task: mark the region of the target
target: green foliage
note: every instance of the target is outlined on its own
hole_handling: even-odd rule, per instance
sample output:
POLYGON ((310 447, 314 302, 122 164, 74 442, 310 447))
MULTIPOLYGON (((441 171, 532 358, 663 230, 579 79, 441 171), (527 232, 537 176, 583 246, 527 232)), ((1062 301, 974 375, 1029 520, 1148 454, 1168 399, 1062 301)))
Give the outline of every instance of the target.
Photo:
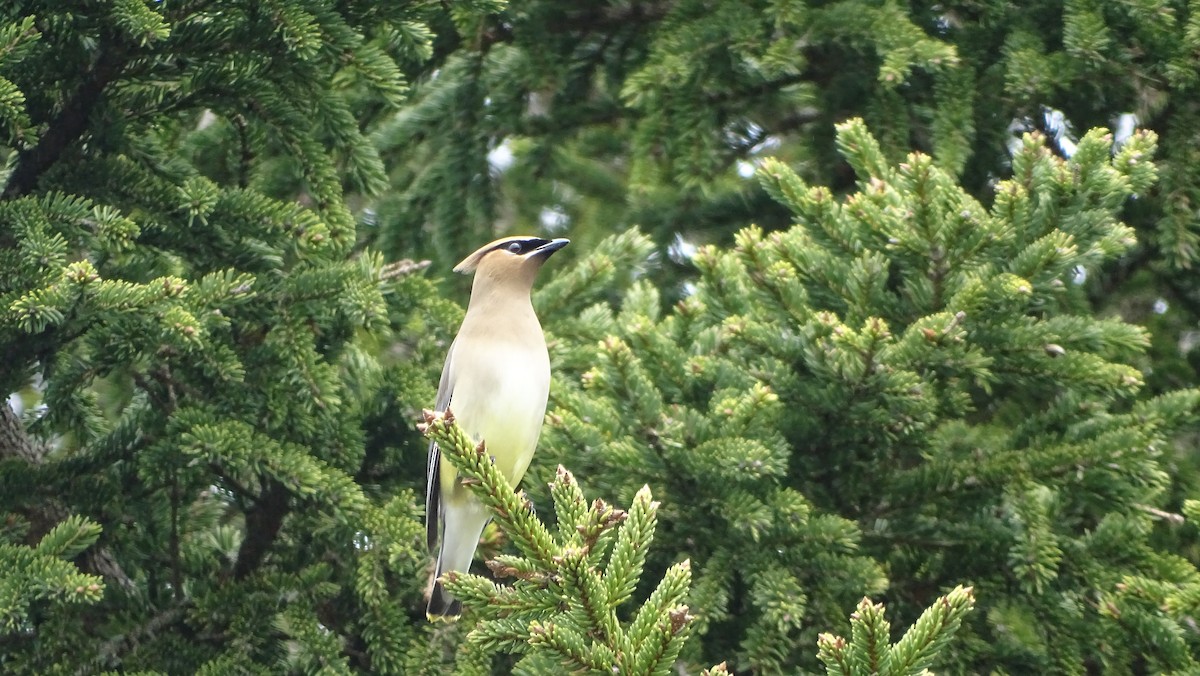
POLYGON ((0 223, 0 380, 5 394, 19 391, 24 415, 5 414, 0 452, 0 511, 8 524, 0 550, 5 674, 114 670, 196 673, 320 671, 402 673, 442 662, 418 613, 425 564, 414 480, 405 471, 404 440, 369 438, 365 421, 419 407, 426 390, 385 391, 385 382, 436 381, 427 346, 408 349, 423 360, 401 364, 378 345, 403 349, 444 331, 453 313, 435 301, 429 283, 386 266, 378 254, 356 251, 355 199, 383 192, 388 184, 382 160, 359 122, 402 106, 409 78, 425 67, 440 9, 425 4, 285 2, 149 3, 134 1, 77 6, 18 1, 0 9, 0 152, 4 159, 0 223))
MULTIPOLYGON (((837 152, 835 124, 857 115, 868 122, 889 162, 900 162, 911 149, 920 149, 984 205, 992 202, 994 183, 1012 175, 1011 151, 1024 131, 1041 130, 1051 151, 1069 156, 1077 143, 1076 129, 1130 127, 1152 129, 1161 137, 1162 180, 1123 214, 1139 241, 1126 255, 1092 271, 1084 288, 1093 306, 1137 324, 1154 324, 1152 355, 1158 365, 1147 382, 1156 394, 1198 380, 1191 330, 1200 318, 1200 292, 1190 271, 1200 253, 1194 208, 1200 183, 1195 101, 1200 63, 1200 21, 1195 3, 1178 0, 1109 3, 1086 0, 1037 4, 998 0, 981 2, 897 3, 862 0, 816 3, 799 0, 677 0, 653 3, 525 1, 507 4, 468 39, 446 46, 445 66, 431 79, 413 83, 413 106, 379 129, 397 191, 373 202, 379 233, 371 239, 394 256, 417 250, 448 265, 494 231, 518 229, 540 221, 552 228, 568 228, 583 252, 612 232, 638 226, 664 256, 677 236, 688 242, 731 245, 734 233, 753 222, 767 230, 785 229, 789 216, 748 174, 764 157, 779 157, 808 182, 841 194, 853 189, 854 176, 837 152), (491 150, 510 157, 504 164, 484 160, 491 150), (1169 304, 1163 317, 1151 311, 1159 299, 1169 304)), ((668 301, 676 301, 689 273, 676 256, 650 274, 668 301)), ((1118 146, 1130 131, 1117 131, 1118 146)))
POLYGON ((851 618, 852 640, 830 634, 822 634, 818 640, 819 656, 829 674, 854 675, 875 675, 926 674, 935 654, 944 647, 960 625, 963 617, 975 606, 971 588, 957 587, 948 594, 938 599, 894 645, 889 643, 890 624, 884 617, 884 607, 864 598, 851 618))
POLYGON ((834 651, 819 639, 867 594, 911 633, 892 637, 876 605, 864 606, 843 656, 890 654, 897 669, 1011 673, 1192 671, 1200 653, 1196 441, 1197 218, 1200 9, 1182 0, 1059 3, 740 0, 641 2, 318 2, 314 0, 57 3, 21 0, 0 6, 0 384, 13 406, 0 408, 0 668, 6 673, 536 673, 606 664, 707 673, 814 673, 834 651), (513 585, 467 575, 452 583, 474 599, 475 622, 433 629, 420 611, 428 571, 419 504, 426 444, 411 428, 431 399, 468 282, 441 282, 451 264, 497 233, 537 230, 576 242, 536 296, 556 373, 547 427, 526 488, 553 524, 542 525, 516 497, 492 491, 517 554, 489 535, 480 550, 513 585), (978 613, 964 610, 963 584, 978 593, 978 613), (630 509, 585 504, 584 493, 630 509), (571 466, 580 486, 553 472, 571 466))
POLYGON ((655 288, 633 281, 616 312, 599 304, 549 326, 556 333, 581 332, 579 343, 559 358, 579 379, 555 390, 549 438, 554 460, 574 462, 585 486, 623 497, 649 482, 667 504, 687 507, 660 513, 659 569, 672 558, 691 558, 698 582, 692 596, 700 641, 686 657, 694 663, 735 656, 734 667, 775 673, 811 668, 812 627, 830 626, 853 593, 885 591, 895 612, 910 622, 930 603, 929 592, 969 582, 978 592, 983 610, 963 627, 969 644, 996 646, 959 653, 952 661, 971 671, 993 661, 1009 668, 1079 670, 1092 658, 1119 665, 1143 658, 1166 669, 1190 669, 1195 640, 1182 616, 1133 601, 1127 577, 1155 571, 1140 597, 1194 580, 1194 566, 1148 546, 1152 514, 1168 485, 1161 452, 1186 425, 1194 424, 1198 393, 1192 389, 1135 402, 1142 375, 1128 364, 1148 346, 1145 331, 1118 321, 1091 317, 1076 271, 1096 269, 1135 243, 1116 213, 1128 196, 1148 189, 1155 175, 1153 134, 1136 135, 1111 154, 1111 138, 1099 131, 1086 134, 1069 162, 1053 155, 1031 134, 1013 160, 1014 178, 999 183, 991 207, 982 206, 929 158, 917 153, 894 165, 859 120, 839 127, 839 146, 858 176, 858 192, 839 202, 825 188, 810 187, 782 162, 766 161, 760 171, 764 187, 796 215, 796 227, 769 235, 753 227, 738 234, 734 249, 702 248, 694 258, 700 274, 693 293, 665 312, 655 288), (1126 631, 1127 614, 1107 610, 1097 599, 1115 593, 1138 610, 1136 631, 1126 631))
MULTIPOLYGON (((571 349, 555 356, 568 369, 581 369, 582 390, 565 386, 555 391, 545 454, 560 462, 573 462, 588 489, 631 501, 642 484, 654 485, 667 506, 661 517, 673 524, 655 540, 669 559, 653 561, 653 569, 665 570, 674 551, 701 562, 692 604, 709 660, 732 655, 738 647, 727 639, 741 638, 755 668, 781 669, 789 652, 816 642, 815 626, 830 626, 842 616, 842 608, 865 590, 881 592, 887 583, 877 564, 855 553, 860 540, 853 523, 827 514, 815 514, 804 496, 779 481, 787 474, 789 447, 777 427, 783 415, 778 396, 748 373, 729 366, 714 330, 701 328, 686 303, 676 314, 661 318, 657 290, 638 281, 625 293, 620 313, 613 314, 603 305, 586 306, 590 295, 577 290, 571 294, 579 320, 548 324, 555 335, 572 335, 571 349), (756 617, 748 631, 733 631, 728 622, 744 623, 756 617), (808 590, 821 586, 821 592, 810 599, 808 590)), ((620 269, 631 253, 648 248, 645 237, 628 232, 597 248, 583 269, 620 269)))
POLYGON ((494 467, 483 443, 477 447, 448 415, 426 413, 425 433, 440 445, 446 457, 455 464, 475 495, 494 512, 498 524, 517 546, 523 555, 502 555, 488 565, 497 578, 515 578, 512 587, 502 587, 483 577, 450 573, 446 576, 448 589, 480 616, 465 640, 486 652, 528 653, 531 664, 546 656, 572 672, 639 674, 668 674, 689 634, 693 618, 683 601, 690 587, 690 566, 686 559, 672 566, 628 623, 620 622, 617 611, 629 599, 640 577, 654 533, 658 503, 652 501, 649 487, 641 488, 628 512, 610 506, 598 499, 589 506, 572 474, 560 466, 550 487, 557 517, 557 533, 551 533, 494 467))
MULTIPOLYGON (((475 617, 466 641, 486 653, 502 651, 528 655, 515 670, 569 669, 574 673, 669 674, 696 619, 682 602, 688 594, 691 580, 688 559, 670 566, 645 603, 637 610, 623 609, 641 576, 655 532, 659 503, 652 501, 648 485, 638 491, 628 512, 610 506, 598 498, 590 506, 572 474, 560 465, 550 488, 557 519, 555 533, 544 526, 523 494, 515 493, 488 456, 485 442, 477 446, 455 423, 452 415, 426 411, 422 431, 443 449, 444 456, 458 468, 464 482, 495 515, 497 523, 519 548, 521 555, 501 555, 487 564, 497 579, 513 578, 509 588, 479 576, 448 572, 445 583, 475 617), (631 619, 622 623, 619 613, 631 619)), ((883 620, 882 606, 863 599, 852 619, 853 642, 824 633, 818 637, 819 656, 833 674, 919 674, 942 651, 974 602, 971 590, 959 587, 934 603, 893 647, 888 644, 888 624, 883 620)), ((725 662, 705 673, 727 673, 725 662)))
POLYGON ((95 543, 100 534, 100 528, 98 524, 79 517, 69 517, 43 536, 35 547, 22 547, 9 542, 0 543, 0 556, 6 565, 4 576, 0 581, 0 630, 5 635, 34 631, 36 623, 34 609, 44 605, 96 602, 103 595, 103 581, 97 576, 80 573, 69 561, 95 543))

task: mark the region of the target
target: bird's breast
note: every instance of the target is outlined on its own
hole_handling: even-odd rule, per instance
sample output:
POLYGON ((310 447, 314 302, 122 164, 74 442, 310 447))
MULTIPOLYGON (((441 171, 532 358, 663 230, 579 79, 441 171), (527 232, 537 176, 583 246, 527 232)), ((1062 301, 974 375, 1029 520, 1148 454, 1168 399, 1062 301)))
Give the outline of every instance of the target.
MULTIPOLYGON (((550 365, 544 341, 540 340, 533 345, 504 342, 495 343, 487 349, 455 354, 455 381, 450 406, 459 424, 476 442, 484 441, 489 455, 493 457, 497 467, 512 484, 516 485, 523 476, 532 458, 542 427, 550 384, 550 365)), ((443 463, 443 487, 447 496, 454 492, 455 474, 447 463, 443 463)))

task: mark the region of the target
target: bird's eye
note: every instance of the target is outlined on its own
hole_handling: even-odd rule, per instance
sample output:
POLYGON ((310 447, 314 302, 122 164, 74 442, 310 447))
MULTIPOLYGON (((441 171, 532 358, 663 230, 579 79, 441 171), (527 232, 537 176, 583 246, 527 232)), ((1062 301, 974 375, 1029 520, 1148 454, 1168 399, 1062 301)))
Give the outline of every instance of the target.
POLYGON ((522 244, 519 242, 511 242, 507 247, 508 251, 515 254, 520 254, 522 251, 522 244))

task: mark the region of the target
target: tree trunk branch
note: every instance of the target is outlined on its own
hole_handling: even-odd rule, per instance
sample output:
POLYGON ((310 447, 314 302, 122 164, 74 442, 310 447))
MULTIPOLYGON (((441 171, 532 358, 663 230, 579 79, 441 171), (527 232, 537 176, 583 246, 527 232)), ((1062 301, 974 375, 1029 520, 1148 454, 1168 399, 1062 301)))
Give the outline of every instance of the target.
MULTIPOLYGON (((29 436, 17 414, 5 401, 0 407, 0 458, 19 458, 31 465, 40 466, 45 462, 46 446, 29 436)), ((79 567, 83 572, 98 575, 127 591, 131 591, 135 585, 106 546, 91 547, 79 557, 79 567)), ((58 500, 51 499, 35 505, 28 505, 26 513, 32 525, 30 537, 39 538, 70 515, 70 510, 58 500)))
POLYGON ((234 569, 234 578, 243 579, 251 574, 259 567, 279 533, 283 520, 289 511, 289 494, 285 487, 276 480, 268 480, 260 499, 245 515, 246 531, 239 551, 234 569))
POLYGON ((92 112, 107 86, 119 73, 124 56, 112 47, 101 49, 99 58, 78 89, 54 119, 34 147, 21 151, 16 165, 0 199, 13 199, 26 194, 34 189, 42 173, 58 161, 68 146, 82 136, 86 129, 92 112))

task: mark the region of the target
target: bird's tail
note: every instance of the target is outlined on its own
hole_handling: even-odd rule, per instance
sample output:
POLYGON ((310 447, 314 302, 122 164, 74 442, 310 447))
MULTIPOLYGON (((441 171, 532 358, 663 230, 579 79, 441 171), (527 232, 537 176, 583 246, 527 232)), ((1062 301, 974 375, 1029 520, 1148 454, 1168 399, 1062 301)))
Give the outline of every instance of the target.
POLYGON ((467 572, 474 557, 475 550, 483 530, 490 519, 490 515, 485 507, 473 498, 457 503, 448 501, 443 508, 442 539, 435 572, 434 582, 427 607, 427 618, 432 621, 455 621, 462 612, 461 602, 453 597, 444 587, 440 576, 449 571, 467 572))
POLYGON ((461 602, 450 594, 444 587, 440 579, 436 579, 434 583, 427 607, 427 619, 432 622, 441 621, 455 622, 461 614, 462 609, 461 602))

